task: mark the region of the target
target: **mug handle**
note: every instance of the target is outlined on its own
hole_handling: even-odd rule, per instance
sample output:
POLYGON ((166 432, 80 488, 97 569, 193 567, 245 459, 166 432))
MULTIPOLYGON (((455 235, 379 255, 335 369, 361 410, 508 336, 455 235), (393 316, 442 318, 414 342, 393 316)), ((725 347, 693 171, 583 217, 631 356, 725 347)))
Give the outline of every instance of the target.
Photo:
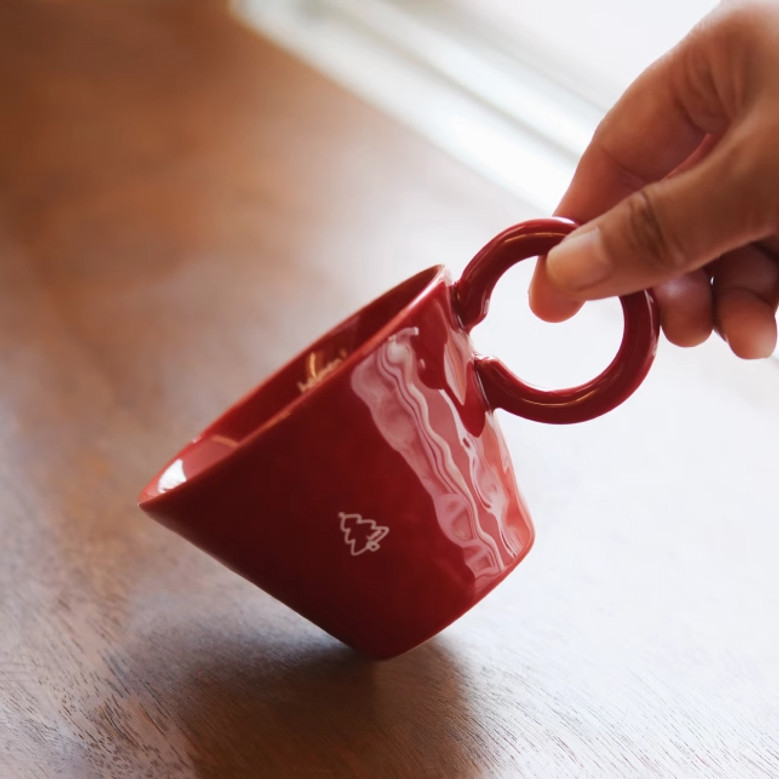
MULTIPOLYGON (((587 383, 567 389, 544 390, 523 382, 498 360, 492 357, 476 356, 475 367, 489 405, 493 409, 501 408, 509 412, 535 421, 557 424, 576 423, 600 416, 622 403, 637 389, 647 374, 655 355, 659 333, 659 317, 656 302, 650 291, 643 291, 620 297, 624 319, 623 338, 617 354, 604 371, 587 383)), ((453 299, 454 310, 463 328, 468 332, 487 316, 491 293, 499 278, 511 267, 524 259, 545 254, 577 227, 576 223, 563 218, 546 218, 531 220, 512 226, 495 237, 470 262, 454 286, 453 299)))

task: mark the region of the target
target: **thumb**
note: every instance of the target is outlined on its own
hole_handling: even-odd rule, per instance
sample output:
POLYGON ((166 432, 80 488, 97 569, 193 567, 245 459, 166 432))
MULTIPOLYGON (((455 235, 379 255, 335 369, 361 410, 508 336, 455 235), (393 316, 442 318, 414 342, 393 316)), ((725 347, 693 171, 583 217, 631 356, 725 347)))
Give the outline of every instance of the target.
POLYGON ((555 288, 576 299, 593 299, 632 292, 672 280, 706 264, 722 254, 770 235, 777 210, 774 171, 766 169, 766 160, 750 153, 755 143, 742 143, 739 131, 726 138, 698 165, 679 174, 651 184, 627 197, 606 213, 575 231, 548 253, 546 265, 548 279, 555 288))

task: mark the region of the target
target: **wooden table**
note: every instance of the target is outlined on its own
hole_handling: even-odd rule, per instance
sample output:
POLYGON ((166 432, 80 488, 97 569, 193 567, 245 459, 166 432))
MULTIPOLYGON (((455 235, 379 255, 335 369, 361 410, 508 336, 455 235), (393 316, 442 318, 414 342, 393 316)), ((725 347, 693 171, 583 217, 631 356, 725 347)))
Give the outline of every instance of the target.
MULTIPOLYGON (((776 453, 779 440, 778 363, 739 364, 717 340, 691 353, 664 346, 648 381, 624 407, 595 422, 559 429, 503 417, 520 484, 534 512, 539 536, 534 551, 506 583, 440 637, 391 662, 369 663, 143 515, 135 507, 137 492, 160 464, 223 408, 331 324, 410 272, 442 260, 457 271, 494 232, 532 211, 235 23, 218 2, 41 2, 5 0, 0 18, 0 777, 260 777, 779 776, 779 536, 776 453)), ((583 348, 550 357, 544 337, 513 322, 512 295, 524 296, 525 275, 506 283, 486 345, 512 363, 576 365, 583 348)), ((587 344, 620 328, 613 304, 589 318, 587 344)))

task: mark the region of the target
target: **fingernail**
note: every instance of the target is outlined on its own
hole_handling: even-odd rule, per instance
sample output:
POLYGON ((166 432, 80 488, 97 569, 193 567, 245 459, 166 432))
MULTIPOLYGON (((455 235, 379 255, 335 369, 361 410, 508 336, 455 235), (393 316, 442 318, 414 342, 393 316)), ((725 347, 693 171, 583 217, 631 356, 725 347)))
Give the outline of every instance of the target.
POLYGON ((547 271, 552 281, 559 287, 576 291, 582 291, 603 281, 611 275, 613 267, 603 248, 600 230, 596 228, 584 228, 573 233, 552 249, 547 256, 547 271))

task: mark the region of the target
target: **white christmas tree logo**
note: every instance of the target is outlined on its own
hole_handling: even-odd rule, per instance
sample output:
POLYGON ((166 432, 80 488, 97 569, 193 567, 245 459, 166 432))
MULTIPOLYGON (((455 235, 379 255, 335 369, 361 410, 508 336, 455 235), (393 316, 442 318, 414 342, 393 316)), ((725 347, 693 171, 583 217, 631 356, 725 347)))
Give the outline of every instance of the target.
POLYGON ((344 541, 350 548, 351 556, 357 556, 367 551, 375 552, 380 548, 380 544, 389 532, 389 528, 378 524, 373 519, 363 518, 361 514, 339 512, 340 528, 344 535, 344 541))

